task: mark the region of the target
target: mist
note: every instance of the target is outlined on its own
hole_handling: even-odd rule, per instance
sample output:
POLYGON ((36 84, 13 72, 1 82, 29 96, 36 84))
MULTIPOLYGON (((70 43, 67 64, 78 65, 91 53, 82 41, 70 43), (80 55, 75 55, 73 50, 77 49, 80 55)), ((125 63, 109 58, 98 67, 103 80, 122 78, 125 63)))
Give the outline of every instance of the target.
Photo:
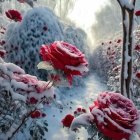
MULTIPOLYGON (((102 40, 110 39, 113 36, 115 36, 121 33, 121 15, 118 3, 114 0, 99 0, 101 1, 90 0, 84 1, 86 0, 58 0, 60 1, 55 1, 55 3, 53 9, 58 16, 64 21, 69 24, 74 25, 78 28, 81 28, 87 35, 87 42, 90 47, 92 50, 95 49, 102 40)), ((47 5, 49 5, 50 6, 52 4, 47 3, 47 5)))

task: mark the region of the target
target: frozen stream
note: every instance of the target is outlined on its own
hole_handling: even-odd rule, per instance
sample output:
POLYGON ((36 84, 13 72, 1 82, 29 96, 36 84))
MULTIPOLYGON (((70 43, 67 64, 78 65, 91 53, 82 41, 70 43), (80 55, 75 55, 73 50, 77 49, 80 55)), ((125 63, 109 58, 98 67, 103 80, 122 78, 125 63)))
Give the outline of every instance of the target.
POLYGON ((69 113, 71 114, 78 106, 82 106, 87 108, 88 111, 88 106, 92 104, 93 100, 96 99, 97 95, 101 92, 106 90, 106 85, 101 82, 100 78, 93 74, 94 75, 91 75, 87 78, 85 80, 85 86, 81 87, 77 87, 67 90, 66 93, 59 93, 61 98, 60 99, 62 103, 64 108, 62 111, 57 108, 53 106, 47 107, 46 110, 49 127, 48 126, 49 131, 46 135, 46 140, 79 140, 78 138, 80 138, 80 140, 85 140, 87 139, 87 134, 84 128, 81 129, 79 133, 72 132, 66 128, 63 128, 61 121, 64 116, 69 113))

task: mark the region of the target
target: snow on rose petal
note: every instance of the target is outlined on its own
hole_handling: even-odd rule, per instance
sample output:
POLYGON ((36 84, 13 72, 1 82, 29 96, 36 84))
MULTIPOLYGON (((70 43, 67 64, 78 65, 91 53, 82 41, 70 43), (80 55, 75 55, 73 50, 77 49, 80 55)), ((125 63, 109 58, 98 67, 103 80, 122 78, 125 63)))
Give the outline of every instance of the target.
POLYGON ((63 126, 66 127, 70 128, 72 122, 74 118, 74 116, 70 114, 67 115, 63 118, 61 122, 62 122, 63 126))
POLYGON ((132 101, 118 93, 108 92, 104 92, 100 94, 99 95, 96 102, 97 102, 97 104, 92 106, 91 112, 95 119, 94 123, 95 122, 99 130, 106 136, 114 140, 121 140, 124 138, 128 139, 131 134, 133 133, 133 128, 135 127, 134 120, 135 122, 138 118, 139 120, 139 114, 137 109, 133 103, 132 101))

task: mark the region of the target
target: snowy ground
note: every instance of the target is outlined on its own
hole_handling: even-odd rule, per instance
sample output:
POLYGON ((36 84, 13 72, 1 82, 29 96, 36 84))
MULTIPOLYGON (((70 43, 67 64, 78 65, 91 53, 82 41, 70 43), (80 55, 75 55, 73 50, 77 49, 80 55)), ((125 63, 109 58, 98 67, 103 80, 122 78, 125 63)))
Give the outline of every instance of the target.
POLYGON ((76 87, 72 89, 70 89, 65 93, 59 93, 61 98, 60 99, 62 103, 64 106, 63 110, 61 110, 53 106, 51 107, 47 107, 46 110, 49 127, 48 126, 49 131, 46 135, 46 139, 49 140, 79 140, 80 137, 80 140, 86 140, 87 138, 87 134, 84 128, 81 129, 79 133, 72 132, 66 128, 63 128, 61 121, 64 116, 69 113, 71 114, 77 107, 82 106, 87 108, 88 111, 88 106, 92 104, 93 100, 96 99, 97 95, 101 92, 106 90, 106 85, 101 82, 100 78, 95 75, 90 75, 89 77, 85 79, 85 87, 76 87))

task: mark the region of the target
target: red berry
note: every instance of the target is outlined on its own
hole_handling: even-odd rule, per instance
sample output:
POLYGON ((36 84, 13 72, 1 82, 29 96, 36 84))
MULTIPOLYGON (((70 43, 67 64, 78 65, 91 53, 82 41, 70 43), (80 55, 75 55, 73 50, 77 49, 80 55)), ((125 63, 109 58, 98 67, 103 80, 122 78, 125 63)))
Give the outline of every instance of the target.
POLYGON ((82 112, 85 113, 86 113, 86 109, 82 109, 82 112))
POLYGON ((77 111, 74 111, 75 116, 77 113, 77 111))
POLYGON ((41 112, 38 110, 35 111, 31 114, 31 118, 39 118, 41 116, 41 112))
POLYGON ((81 108, 77 108, 77 111, 80 112, 83 110, 81 108))

